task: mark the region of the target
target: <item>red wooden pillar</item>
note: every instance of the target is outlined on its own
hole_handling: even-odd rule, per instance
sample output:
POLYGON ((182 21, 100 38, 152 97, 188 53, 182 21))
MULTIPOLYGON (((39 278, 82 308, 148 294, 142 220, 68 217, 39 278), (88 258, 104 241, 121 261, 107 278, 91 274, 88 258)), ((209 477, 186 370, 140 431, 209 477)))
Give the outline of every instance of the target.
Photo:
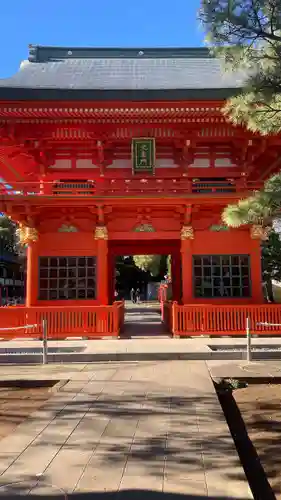
POLYGON ((194 238, 194 234, 192 226, 183 226, 181 233, 181 243, 182 275, 182 300, 183 304, 187 304, 192 302, 193 296, 193 283, 192 260, 192 241, 194 238))
POLYGON ((95 231, 95 237, 97 245, 97 283, 96 281, 97 299, 100 305, 107 305, 109 302, 109 293, 108 270, 108 239, 107 228, 104 226, 98 226, 95 231))
POLYGON ((39 262, 38 245, 38 241, 29 239, 28 243, 27 256, 27 265, 26 288, 26 307, 36 306, 38 300, 39 282, 39 262))
POLYGON ((109 304, 112 304, 116 299, 114 294, 116 287, 116 279, 115 272, 116 274, 115 265, 115 257, 109 249, 108 252, 108 288, 109 304))
POLYGON ((182 290, 181 281, 182 283, 181 267, 181 256, 180 252, 176 252, 171 256, 172 262, 171 261, 172 287, 172 292, 173 298, 172 296, 173 301, 177 301, 178 303, 181 299, 182 290))
POLYGON ((255 226, 251 229, 250 252, 251 279, 251 285, 252 299, 253 303, 263 303, 264 301, 262 282, 262 273, 261 250, 261 238, 259 237, 258 230, 255 234, 255 226))

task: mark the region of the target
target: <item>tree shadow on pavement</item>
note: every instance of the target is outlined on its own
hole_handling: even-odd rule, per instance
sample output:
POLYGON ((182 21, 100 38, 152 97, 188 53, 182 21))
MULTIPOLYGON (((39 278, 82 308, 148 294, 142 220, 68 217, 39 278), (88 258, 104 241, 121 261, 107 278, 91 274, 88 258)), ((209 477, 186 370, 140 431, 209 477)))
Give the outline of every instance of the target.
POLYGON ((207 498, 210 500, 249 500, 249 497, 245 498, 241 497, 227 496, 215 496, 190 494, 165 492, 139 489, 134 490, 134 489, 120 491, 104 492, 100 491, 91 492, 71 493, 57 492, 45 494, 33 494, 33 492, 26 491, 26 493, 19 487, 15 486, 5 492, 5 494, 0 494, 0 498, 6 498, 10 500, 19 500, 23 498, 29 498, 33 500, 115 500, 203 500, 207 498))
POLYGON ((262 465, 273 491, 277 495, 281 495, 280 473, 281 475, 281 452, 280 448, 281 428, 280 397, 281 399, 281 384, 269 384, 249 385, 247 388, 234 391, 233 395, 238 405, 238 410, 243 419, 247 433, 262 465))
MULTIPOLYGON (((69 478, 64 478, 68 487, 67 497, 55 490, 51 495, 45 495, 45 491, 38 495, 35 489, 32 496, 38 500, 68 498, 75 500, 138 500, 202 500, 208 496, 188 493, 181 494, 169 492, 163 476, 170 478, 172 484, 177 484, 180 476, 189 478, 193 483, 195 475, 204 484, 205 475, 212 474, 212 486, 208 498, 215 500, 236 499, 235 495, 226 497, 214 494, 217 485, 221 492, 225 491, 223 485, 233 481, 245 482, 244 470, 239 465, 239 460, 222 411, 216 398, 203 388, 194 390, 185 387, 185 381, 173 384, 168 391, 164 384, 148 380, 131 380, 123 370, 123 379, 112 378, 104 383, 103 379, 89 381, 78 395, 66 385, 61 393, 74 396, 61 408, 61 401, 48 401, 47 417, 42 414, 42 420, 46 419, 46 427, 39 431, 33 442, 0 477, 0 486, 15 481, 29 482, 31 491, 35 484, 58 484, 63 488, 63 475, 69 474, 69 478), (103 482, 114 473, 120 473, 120 484, 122 477, 128 477, 130 466, 134 469, 134 475, 141 477, 148 488, 153 484, 150 478, 163 483, 163 491, 143 490, 126 489, 115 493, 102 492, 78 493, 82 490, 88 491, 85 475, 89 478, 96 471, 102 471, 105 476, 95 483, 95 489, 103 489, 103 482), (31 450, 34 463, 29 462, 31 450), (35 477, 35 473, 41 474, 41 478, 35 477), (24 457, 29 453, 29 461, 24 457), (63 461, 68 453, 68 460, 63 461), (39 458, 36 463, 37 451, 39 458)), ((24 492, 19 483, 6 488, 0 496, 11 499, 22 498, 24 492)), ((6 450, 0 450, 0 466, 6 450)))

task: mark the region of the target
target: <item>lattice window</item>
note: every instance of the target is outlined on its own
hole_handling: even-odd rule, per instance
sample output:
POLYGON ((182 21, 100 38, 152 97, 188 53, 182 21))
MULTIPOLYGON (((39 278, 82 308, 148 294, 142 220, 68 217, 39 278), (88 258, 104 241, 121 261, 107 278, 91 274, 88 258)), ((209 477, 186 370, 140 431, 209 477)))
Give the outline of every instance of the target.
POLYGON ((198 179, 197 181, 193 181, 192 186, 192 193, 228 193, 236 191, 236 187, 234 183, 224 178, 206 178, 204 179, 198 179))
POLYGON ((53 195, 71 195, 76 194, 80 196, 89 196, 94 194, 95 190, 95 184, 93 181, 81 180, 77 180, 65 179, 67 180, 55 182, 53 185, 53 195))
POLYGON ((251 293, 250 280, 250 257, 247 255, 195 255, 193 258, 193 271, 194 297, 206 297, 204 298, 221 297, 250 297, 251 293))
POLYGON ((95 299, 96 295, 96 257, 40 257, 39 262, 39 300, 72 300, 95 299))

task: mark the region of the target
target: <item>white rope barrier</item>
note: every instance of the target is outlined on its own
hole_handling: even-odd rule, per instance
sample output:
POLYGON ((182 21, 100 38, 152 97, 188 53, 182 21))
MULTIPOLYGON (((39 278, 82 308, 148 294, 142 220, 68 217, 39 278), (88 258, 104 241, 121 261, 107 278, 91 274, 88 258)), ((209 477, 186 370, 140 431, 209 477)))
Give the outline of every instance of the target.
MULTIPOLYGON (((47 321, 43 319, 42 324, 43 336, 42 341, 43 339, 42 346, 42 362, 44 365, 48 363, 48 359, 47 330, 47 321)), ((5 328, 0 328, 0 335, 1 337, 1 332, 11 331, 16 331, 28 329, 31 329, 38 326, 38 324, 34 324, 30 325, 27 325, 15 327, 5 328)))
POLYGON ((281 324, 277 324, 264 322, 259 322, 255 324, 257 325, 255 326, 281 326, 281 324))
POLYGON ((247 359, 248 363, 251 362, 252 358, 251 345, 251 321, 249 317, 247 317, 246 320, 246 328, 247 346, 247 359))
POLYGON ((16 327, 4 328, 0 328, 0 332, 3 331, 20 330, 24 329, 28 329, 33 328, 38 326, 38 324, 33 324, 35 325, 28 325, 16 327))
MULTIPOLYGON (((246 320, 246 330, 247 348, 246 346, 247 361, 249 364, 252 360, 252 338, 251 325, 251 321, 249 317, 247 317, 246 320)), ((281 324, 278 324, 266 322, 258 322, 254 324, 256 325, 254 326, 260 326, 271 327, 269 326, 277 327, 281 327, 281 324)))

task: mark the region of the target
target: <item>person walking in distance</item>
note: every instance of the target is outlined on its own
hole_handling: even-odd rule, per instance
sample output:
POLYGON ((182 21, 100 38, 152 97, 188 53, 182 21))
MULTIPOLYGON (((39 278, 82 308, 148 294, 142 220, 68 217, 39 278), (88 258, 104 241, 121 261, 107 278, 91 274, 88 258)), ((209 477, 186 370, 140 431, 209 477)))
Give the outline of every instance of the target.
POLYGON ((136 291, 136 303, 140 303, 140 290, 139 287, 136 291))
POLYGON ((132 303, 135 303, 136 301, 136 293, 133 287, 130 292, 130 296, 132 303))

